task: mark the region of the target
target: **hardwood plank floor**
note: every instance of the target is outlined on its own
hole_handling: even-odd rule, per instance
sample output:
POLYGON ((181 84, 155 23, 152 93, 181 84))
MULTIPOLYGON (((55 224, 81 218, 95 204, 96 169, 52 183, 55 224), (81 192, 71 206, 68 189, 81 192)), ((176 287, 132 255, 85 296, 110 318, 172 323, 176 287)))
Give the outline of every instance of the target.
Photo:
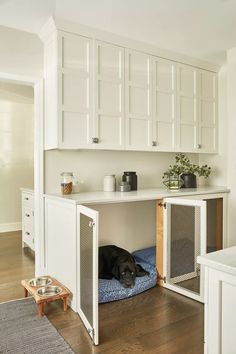
MULTIPOLYGON (((203 354, 203 305, 199 303, 162 288, 156 287, 132 298, 102 305, 99 306, 100 326, 100 345, 96 347, 92 345, 88 335, 78 315, 70 309, 66 312, 62 312, 62 301, 45 305, 45 313, 59 332, 71 346, 76 354, 137 354, 141 353, 172 354, 203 354)), ((34 260, 31 252, 21 251, 21 239, 17 233, 0 234, 0 302, 22 297, 23 293, 20 283, 21 279, 33 276, 34 268, 34 260)))

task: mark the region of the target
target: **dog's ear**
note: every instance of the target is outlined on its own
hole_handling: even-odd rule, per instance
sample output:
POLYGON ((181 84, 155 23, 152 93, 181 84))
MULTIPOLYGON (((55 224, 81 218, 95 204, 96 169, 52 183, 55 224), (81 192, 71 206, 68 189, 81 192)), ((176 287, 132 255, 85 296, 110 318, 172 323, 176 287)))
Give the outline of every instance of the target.
POLYGON ((136 276, 138 277, 142 277, 150 274, 149 273, 149 272, 143 269, 143 268, 140 264, 136 264, 136 276))
POLYGON ((114 265, 112 269, 112 274, 115 278, 119 280, 120 278, 119 270, 118 263, 119 262, 114 262, 114 265))

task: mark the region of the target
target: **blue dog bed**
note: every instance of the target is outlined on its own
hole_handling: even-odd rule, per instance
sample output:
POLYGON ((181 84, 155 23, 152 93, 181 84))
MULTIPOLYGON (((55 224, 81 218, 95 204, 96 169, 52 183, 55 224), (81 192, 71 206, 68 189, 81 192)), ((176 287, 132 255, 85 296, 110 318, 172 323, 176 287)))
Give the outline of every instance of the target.
POLYGON ((156 247, 152 247, 137 251, 133 253, 137 264, 139 264, 146 270, 151 274, 143 277, 136 277, 135 286, 132 288, 125 288, 121 285, 119 281, 114 278, 110 280, 104 279, 99 279, 99 303, 104 303, 131 297, 142 292, 147 290, 155 286, 157 282, 156 261, 156 247))

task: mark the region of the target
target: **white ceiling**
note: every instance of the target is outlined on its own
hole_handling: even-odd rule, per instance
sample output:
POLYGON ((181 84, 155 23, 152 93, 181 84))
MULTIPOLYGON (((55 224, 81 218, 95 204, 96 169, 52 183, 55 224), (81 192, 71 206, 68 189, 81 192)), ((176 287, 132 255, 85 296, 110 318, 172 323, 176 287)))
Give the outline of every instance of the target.
POLYGON ((41 27, 51 15, 56 17, 86 25, 154 44, 159 47, 175 51, 220 64, 225 63, 225 50, 236 46, 236 0, 0 0, 0 25, 11 27, 30 32, 37 33, 41 27))

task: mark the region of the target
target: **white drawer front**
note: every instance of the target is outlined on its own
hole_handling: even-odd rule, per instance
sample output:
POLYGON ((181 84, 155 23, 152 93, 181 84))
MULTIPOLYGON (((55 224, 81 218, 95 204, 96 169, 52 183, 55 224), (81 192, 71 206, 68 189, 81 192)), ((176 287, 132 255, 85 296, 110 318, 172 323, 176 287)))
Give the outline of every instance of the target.
POLYGON ((34 203, 34 196, 32 194, 24 192, 22 192, 22 205, 32 205, 33 207, 34 203))

